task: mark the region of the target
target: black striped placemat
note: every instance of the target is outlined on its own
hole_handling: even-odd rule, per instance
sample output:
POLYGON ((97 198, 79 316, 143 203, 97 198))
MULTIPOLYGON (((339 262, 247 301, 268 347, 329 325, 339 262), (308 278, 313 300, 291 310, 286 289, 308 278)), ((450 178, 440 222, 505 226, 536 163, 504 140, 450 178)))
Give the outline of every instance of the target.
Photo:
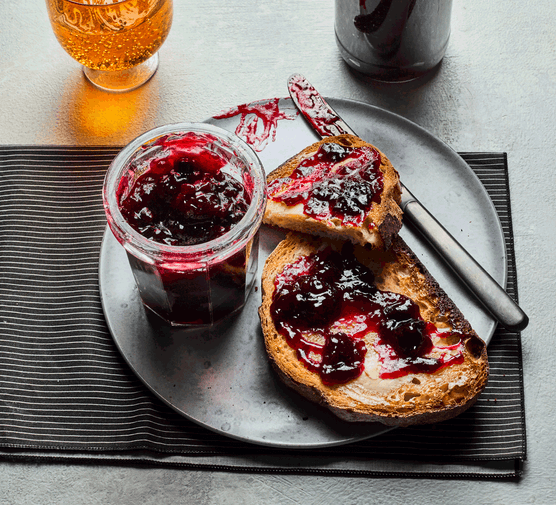
MULTIPOLYGON (((0 455, 8 458, 124 462, 245 471, 268 471, 343 475, 496 477, 517 475, 526 452, 520 334, 498 330, 489 347, 491 377, 486 391, 473 408, 455 420, 430 426, 394 430, 373 439, 347 446, 310 451, 279 451, 255 446, 221 436, 184 419, 155 398, 131 372, 119 354, 106 327, 98 291, 98 263, 105 218, 100 194, 105 170, 119 149, 111 147, 58 147, 0 146, 0 455)), ((517 288, 506 159, 505 154, 465 153, 461 154, 484 183, 500 216, 507 244, 509 264, 508 293, 517 298, 517 288)))

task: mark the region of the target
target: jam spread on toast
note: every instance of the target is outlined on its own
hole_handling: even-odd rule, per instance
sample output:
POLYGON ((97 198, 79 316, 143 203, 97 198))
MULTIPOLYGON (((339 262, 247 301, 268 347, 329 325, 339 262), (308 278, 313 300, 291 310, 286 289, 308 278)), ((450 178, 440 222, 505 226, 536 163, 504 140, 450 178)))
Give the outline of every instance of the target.
POLYGON ((274 179, 268 185, 269 198, 292 207, 302 203, 304 213, 318 221, 337 219, 345 226, 361 226, 373 205, 380 203, 383 189, 383 174, 380 169, 381 157, 377 150, 369 146, 357 147, 347 146, 335 143, 323 143, 315 154, 303 160, 288 177, 274 179))
POLYGON ((228 163, 223 157, 205 148, 210 135, 201 136, 192 133, 178 138, 167 136, 158 139, 155 143, 163 148, 163 155, 152 160, 148 169, 129 186, 125 177, 117 190, 120 210, 125 220, 140 234, 153 241, 173 246, 189 246, 210 241, 229 231, 244 215, 249 207, 250 197, 241 182, 221 170, 228 163))
MULTIPOLYGON (((323 383, 328 385, 344 383, 356 378, 363 372, 367 350, 364 337, 371 332, 378 333, 378 338, 374 346, 381 364, 379 377, 384 379, 400 377, 413 373, 433 373, 444 367, 463 362, 460 338, 455 338, 456 344, 438 346, 433 342, 458 335, 454 333, 440 333, 434 325, 423 320, 417 304, 404 295, 377 289, 372 271, 360 263, 350 251, 337 252, 328 247, 315 253, 301 257, 284 269, 275 279, 275 290, 271 307, 271 314, 278 332, 284 336, 290 346, 296 350, 298 358, 308 370, 319 374, 323 383)), ((347 243, 343 249, 352 247, 347 243)))

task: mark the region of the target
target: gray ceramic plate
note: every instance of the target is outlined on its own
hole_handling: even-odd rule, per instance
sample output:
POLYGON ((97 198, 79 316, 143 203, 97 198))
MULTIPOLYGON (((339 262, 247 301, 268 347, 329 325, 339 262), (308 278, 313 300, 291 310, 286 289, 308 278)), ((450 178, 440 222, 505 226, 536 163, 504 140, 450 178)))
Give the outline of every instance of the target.
MULTIPOLYGON (((100 288, 106 320, 116 345, 131 368, 152 392, 183 416, 211 430, 244 441, 281 448, 313 448, 346 444, 378 435, 388 429, 379 424, 353 424, 340 421, 327 411, 301 398, 280 383, 267 363, 257 312, 260 301, 260 289, 254 291, 241 314, 210 331, 200 332, 171 329, 160 324, 146 313, 139 299, 125 253, 108 230, 103 241, 100 260, 100 288)), ((502 286, 506 281, 506 257, 502 229, 492 202, 479 180, 464 161, 448 146, 412 122, 377 108, 353 101, 330 99, 330 104, 362 138, 374 144, 387 154, 409 188, 502 286)), ((463 312, 481 337, 488 342, 497 324, 478 304, 436 255, 407 224, 401 232, 404 238, 463 312)), ((290 99, 280 99, 279 108, 295 119, 285 119, 277 121, 276 136, 258 153, 268 172, 318 138, 300 116, 296 116, 290 99)), ((260 271, 266 257, 282 237, 279 233, 262 228, 260 271)), ((207 120, 233 132, 239 126, 241 115, 223 119, 207 120)), ((255 116, 245 115, 244 120, 252 120, 255 116)))

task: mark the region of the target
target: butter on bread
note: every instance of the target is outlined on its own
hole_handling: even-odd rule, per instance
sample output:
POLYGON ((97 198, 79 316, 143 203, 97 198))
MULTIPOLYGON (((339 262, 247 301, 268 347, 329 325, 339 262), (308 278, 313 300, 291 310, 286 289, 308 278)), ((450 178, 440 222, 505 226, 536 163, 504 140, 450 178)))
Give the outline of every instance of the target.
POLYGON ((376 346, 378 339, 377 333, 371 332, 363 336, 367 349, 364 361, 364 369, 360 376, 343 384, 324 384, 320 376, 307 368, 298 358, 296 351, 277 330, 271 310, 277 275, 302 256, 308 256, 328 246, 341 251, 342 242, 291 232, 269 256, 264 267, 262 279, 262 302, 259 312, 267 354, 274 368, 284 383, 308 399, 326 407, 342 419, 349 421, 379 422, 389 426, 403 426, 438 422, 457 416, 472 405, 484 389, 488 380, 489 368, 485 343, 479 338, 463 315, 401 238, 396 237, 388 251, 355 246, 353 252, 357 260, 373 272, 376 286, 381 290, 403 294, 418 304, 422 318, 448 334, 455 332, 459 339, 458 350, 463 360, 431 373, 412 373, 398 378, 380 378, 381 364, 376 346))
POLYGON ((309 146, 270 173, 267 177, 268 184, 275 180, 289 177, 300 163, 314 155, 323 144, 334 143, 341 146, 358 148, 363 147, 369 147, 376 150, 380 156, 380 170, 383 175, 383 189, 379 203, 374 204, 360 225, 346 224, 336 217, 328 219, 316 219, 304 213, 302 204, 289 206, 282 202, 274 200, 270 193, 263 221, 267 224, 287 229, 338 239, 347 239, 357 244, 368 245, 381 248, 388 248, 393 239, 398 233, 402 225, 401 190, 398 173, 386 156, 375 147, 353 135, 341 135, 328 137, 309 146))

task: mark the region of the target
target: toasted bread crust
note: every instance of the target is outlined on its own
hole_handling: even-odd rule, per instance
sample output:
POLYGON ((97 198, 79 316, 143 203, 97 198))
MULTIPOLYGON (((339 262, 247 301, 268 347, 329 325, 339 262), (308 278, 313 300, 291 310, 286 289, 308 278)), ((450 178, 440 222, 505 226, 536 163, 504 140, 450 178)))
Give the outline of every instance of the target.
POLYGON ((373 206, 361 226, 344 226, 339 219, 332 219, 328 221, 317 220, 304 214, 300 208, 288 206, 282 202, 274 201, 269 197, 263 222, 267 224, 301 232, 314 234, 335 239, 347 239, 356 244, 367 245, 380 248, 388 248, 402 226, 401 189, 398 173, 384 153, 370 144, 353 135, 341 135, 326 138, 309 146, 270 173, 267 177, 268 182, 281 178, 288 177, 303 160, 313 155, 323 143, 337 143, 345 146, 360 147, 366 146, 376 149, 381 157, 380 169, 383 173, 384 187, 380 204, 373 206))
POLYGON ((378 377, 379 363, 373 344, 378 336, 372 333, 365 337, 367 348, 364 373, 348 383, 329 386, 323 384, 318 374, 308 371, 297 358, 296 353, 278 332, 271 317, 270 307, 275 289, 274 280, 283 269, 301 256, 308 255, 329 244, 339 250, 341 243, 291 232, 278 246, 268 258, 264 268, 262 284, 263 298, 259 313, 269 359, 283 382, 310 400, 325 406, 341 418, 348 421, 377 421, 390 426, 402 426, 438 422, 454 417, 469 408, 486 386, 489 370, 485 343, 478 337, 459 310, 401 238, 397 236, 388 252, 356 247, 355 254, 359 260, 373 270, 378 288, 404 294, 418 304, 423 318, 441 328, 458 331, 464 334, 464 362, 446 367, 432 374, 418 373, 395 379, 382 379, 378 377))

